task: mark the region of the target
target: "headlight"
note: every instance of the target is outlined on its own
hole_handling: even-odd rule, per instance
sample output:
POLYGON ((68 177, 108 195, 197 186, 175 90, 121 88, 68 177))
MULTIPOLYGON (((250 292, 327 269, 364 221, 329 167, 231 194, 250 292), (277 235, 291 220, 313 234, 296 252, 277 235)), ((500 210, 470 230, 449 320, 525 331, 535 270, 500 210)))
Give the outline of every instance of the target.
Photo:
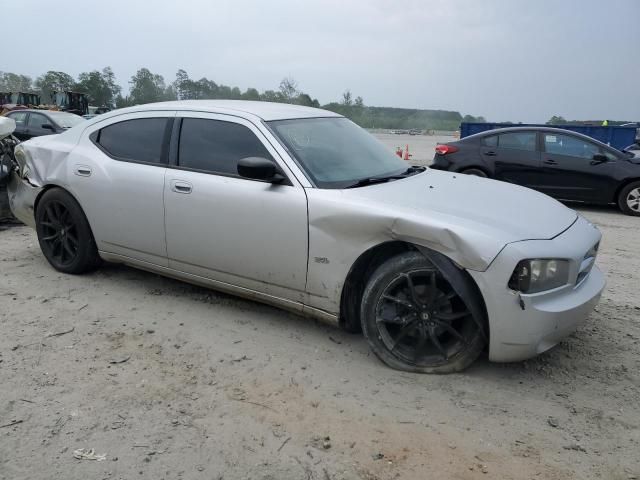
POLYGON ((568 283, 569 275, 569 261, 560 259, 530 259, 520 261, 516 267, 508 283, 509 288, 524 293, 535 293, 556 288, 564 285, 568 283))

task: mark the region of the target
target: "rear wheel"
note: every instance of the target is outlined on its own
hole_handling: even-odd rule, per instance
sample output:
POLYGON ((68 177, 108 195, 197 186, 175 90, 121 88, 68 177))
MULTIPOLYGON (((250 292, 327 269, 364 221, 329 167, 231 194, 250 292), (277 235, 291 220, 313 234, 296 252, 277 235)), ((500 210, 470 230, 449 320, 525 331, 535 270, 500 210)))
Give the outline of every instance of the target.
POLYGON ((363 295, 361 312, 363 331, 374 353, 385 363, 393 368, 406 371, 425 373, 449 373, 461 371, 475 361, 482 351, 486 343, 484 310, 474 290, 470 279, 444 256, 436 254, 430 259, 418 252, 406 252, 389 259, 373 273, 363 295))
POLYGON ((41 250, 48 261, 56 270, 66 273, 76 274, 85 272, 93 269, 98 265, 100 260, 89 224, 80 206, 70 194, 58 188, 54 188, 44 193, 38 204, 35 217, 36 221, 36 229, 41 250))
POLYGON ((618 197, 618 205, 622 212, 628 215, 636 216, 640 216, 640 180, 629 184, 622 189, 618 197))
POLYGON ((488 176, 483 170, 475 168, 470 168, 463 170, 461 173, 480 177, 487 178, 488 176))

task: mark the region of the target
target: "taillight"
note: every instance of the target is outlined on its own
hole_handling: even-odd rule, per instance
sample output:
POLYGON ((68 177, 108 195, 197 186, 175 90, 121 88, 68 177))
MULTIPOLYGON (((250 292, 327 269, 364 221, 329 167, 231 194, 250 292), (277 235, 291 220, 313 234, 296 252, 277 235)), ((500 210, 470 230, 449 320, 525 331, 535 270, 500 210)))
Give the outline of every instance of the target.
POLYGON ((441 155, 446 155, 448 154, 457 152, 459 150, 456 146, 444 144, 440 144, 435 147, 436 153, 440 154, 441 155))

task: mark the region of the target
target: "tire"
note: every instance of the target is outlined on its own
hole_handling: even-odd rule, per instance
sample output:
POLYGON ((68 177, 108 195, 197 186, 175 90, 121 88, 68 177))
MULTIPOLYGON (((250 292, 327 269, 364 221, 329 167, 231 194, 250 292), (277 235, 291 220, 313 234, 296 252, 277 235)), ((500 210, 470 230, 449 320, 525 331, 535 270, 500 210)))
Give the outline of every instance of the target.
POLYGON ((467 168, 469 169, 462 170, 461 173, 469 175, 471 175, 484 178, 488 178, 488 176, 483 170, 475 168, 467 168))
POLYGON ((624 214, 634 216, 640 216, 640 181, 635 181, 625 186, 620 192, 618 196, 617 202, 620 209, 624 214))
POLYGON ((430 252, 428 257, 418 251, 401 253, 389 259, 372 274, 363 294, 361 310, 361 321, 364 334, 376 356, 391 368, 408 372, 444 374, 462 371, 475 361, 484 349, 487 337, 486 316, 483 304, 471 279, 447 258, 435 252, 430 252))
POLYGON ((79 274, 93 270, 99 265, 100 259, 90 226, 80 206, 72 196, 60 188, 52 188, 44 193, 38 204, 35 216, 37 236, 42 252, 49 263, 58 271, 71 274, 79 274))

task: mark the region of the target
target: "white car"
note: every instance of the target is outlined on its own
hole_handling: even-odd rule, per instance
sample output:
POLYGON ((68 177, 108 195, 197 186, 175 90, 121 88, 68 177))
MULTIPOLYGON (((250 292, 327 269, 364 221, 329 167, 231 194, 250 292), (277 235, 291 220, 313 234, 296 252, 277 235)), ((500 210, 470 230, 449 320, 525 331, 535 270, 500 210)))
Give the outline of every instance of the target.
POLYGON ((9 181, 10 204, 15 216, 36 229, 42 252, 53 267, 62 272, 81 273, 96 267, 100 261, 119 262, 278 306, 340 325, 350 331, 362 330, 375 354, 391 367, 409 371, 446 373, 465 369, 486 347, 491 361, 513 361, 529 358, 552 347, 584 321, 597 303, 606 281, 594 262, 602 234, 573 210, 534 190, 482 178, 409 166, 358 126, 333 112, 293 105, 236 101, 183 101, 144 105, 106 113, 58 135, 24 141, 16 150, 17 165, 9 181))

